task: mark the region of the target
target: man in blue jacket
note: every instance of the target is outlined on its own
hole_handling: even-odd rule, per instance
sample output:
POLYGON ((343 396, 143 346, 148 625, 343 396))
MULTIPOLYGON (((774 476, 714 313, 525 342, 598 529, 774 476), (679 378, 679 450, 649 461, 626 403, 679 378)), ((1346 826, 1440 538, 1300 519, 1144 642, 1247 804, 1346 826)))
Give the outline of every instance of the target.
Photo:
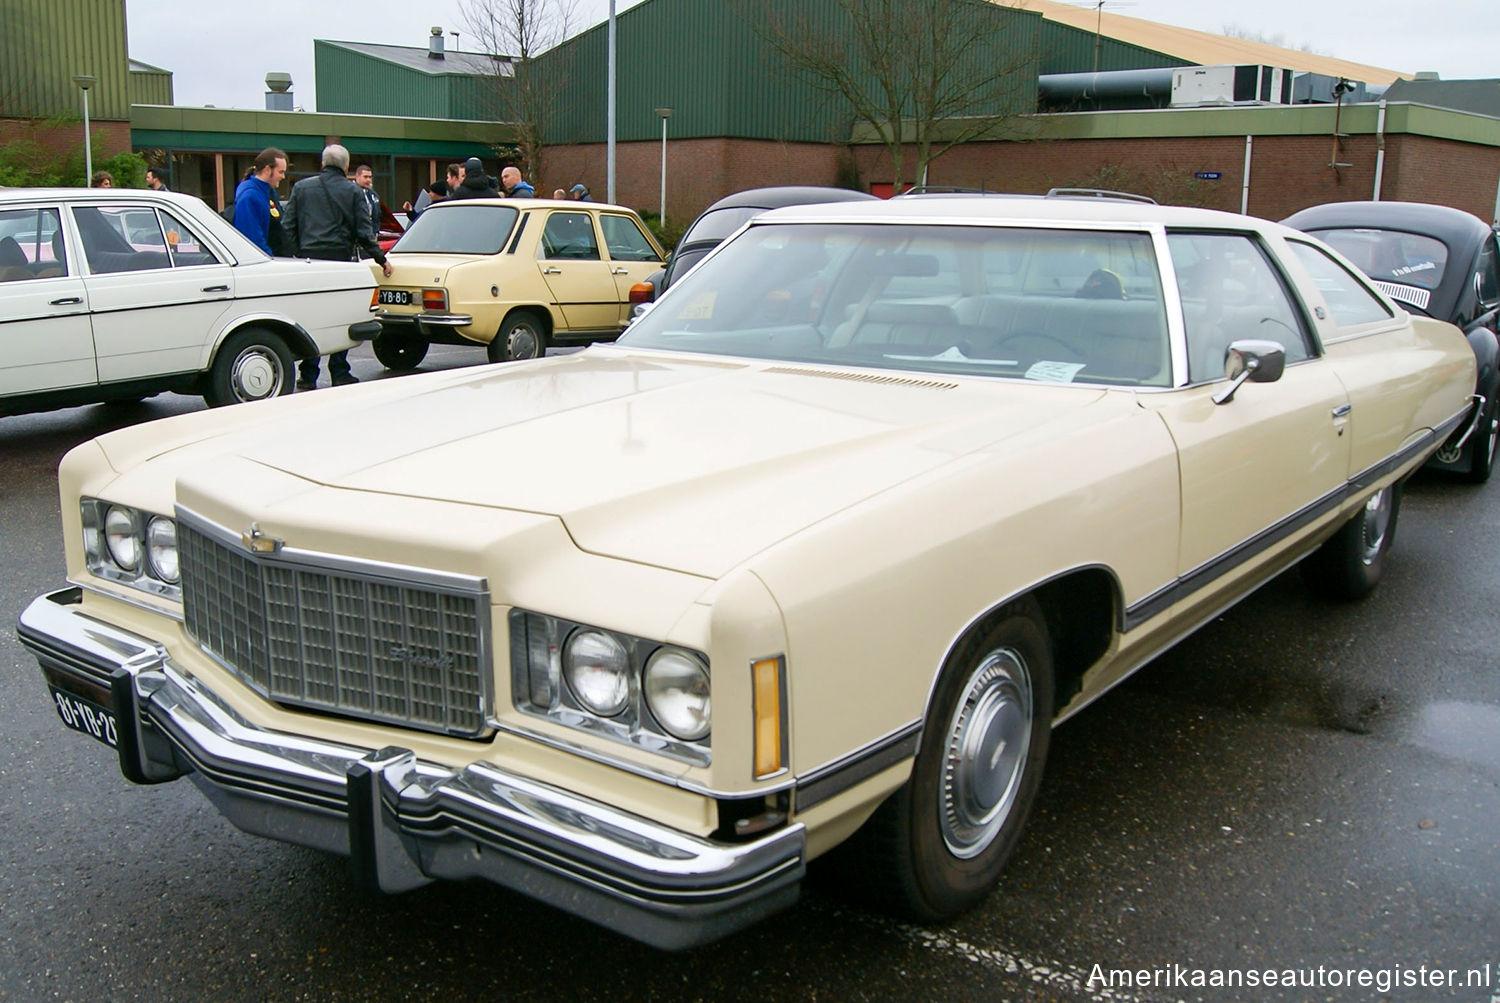
POLYGON ((270 238, 273 209, 279 214, 279 203, 274 191, 286 175, 287 157, 284 151, 274 147, 265 149, 257 155, 250 175, 237 186, 235 194, 234 227, 269 255, 273 254, 270 238))

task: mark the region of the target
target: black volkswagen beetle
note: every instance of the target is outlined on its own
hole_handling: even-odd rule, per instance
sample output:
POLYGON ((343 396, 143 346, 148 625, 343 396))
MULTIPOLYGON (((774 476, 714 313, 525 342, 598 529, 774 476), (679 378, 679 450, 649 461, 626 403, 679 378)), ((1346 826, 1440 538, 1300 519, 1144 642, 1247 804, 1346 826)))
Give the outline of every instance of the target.
POLYGON ((630 292, 631 303, 651 303, 678 278, 754 216, 771 209, 795 205, 874 200, 876 196, 855 190, 816 186, 780 186, 746 190, 729 195, 713 203, 687 228, 665 267, 634 286, 630 292))
POLYGON ((1418 203, 1365 201, 1332 203, 1304 209, 1281 222, 1319 237, 1364 270, 1384 293, 1411 313, 1449 321, 1464 330, 1478 361, 1476 394, 1483 398, 1476 423, 1464 427, 1431 461, 1432 466, 1458 471, 1477 484, 1488 479, 1494 464, 1500 415, 1500 348, 1495 334, 1500 303, 1500 247, 1495 229, 1474 215, 1451 207, 1418 203))

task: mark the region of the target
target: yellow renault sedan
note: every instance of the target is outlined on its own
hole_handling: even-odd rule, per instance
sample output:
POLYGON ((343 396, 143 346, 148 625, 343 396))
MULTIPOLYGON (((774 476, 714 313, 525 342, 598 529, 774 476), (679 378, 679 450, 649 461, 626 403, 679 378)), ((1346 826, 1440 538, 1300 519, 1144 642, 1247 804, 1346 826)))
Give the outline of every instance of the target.
POLYGON ((370 304, 382 327, 373 351, 388 369, 403 371, 417 367, 431 344, 483 344, 494 362, 540 357, 549 344, 582 344, 616 339, 630 319, 629 288, 663 266, 664 253, 635 212, 625 207, 573 201, 485 199, 433 205, 414 222, 389 253, 394 272, 387 278, 373 268, 379 286, 370 304))

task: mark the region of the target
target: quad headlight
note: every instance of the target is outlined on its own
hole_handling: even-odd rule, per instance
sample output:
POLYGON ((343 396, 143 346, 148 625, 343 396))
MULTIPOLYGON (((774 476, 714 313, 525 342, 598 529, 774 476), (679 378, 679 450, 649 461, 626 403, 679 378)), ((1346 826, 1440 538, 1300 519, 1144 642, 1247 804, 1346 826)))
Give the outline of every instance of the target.
POLYGON ((84 498, 81 503, 85 562, 90 574, 179 602, 181 595, 176 523, 172 518, 96 499, 84 498))
POLYGON ((513 703, 520 711, 699 766, 708 764, 711 723, 710 674, 707 658, 697 652, 651 640, 544 615, 517 610, 510 613, 513 703))
POLYGON ((612 636, 601 631, 584 629, 575 631, 565 643, 562 662, 564 676, 571 690, 585 708, 602 717, 612 717, 624 710, 629 699, 629 665, 624 645, 612 636))
POLYGON ((644 693, 648 708, 664 729, 677 738, 687 741, 697 741, 708 735, 710 700, 708 666, 695 655, 680 648, 662 647, 647 659, 644 674, 644 693))

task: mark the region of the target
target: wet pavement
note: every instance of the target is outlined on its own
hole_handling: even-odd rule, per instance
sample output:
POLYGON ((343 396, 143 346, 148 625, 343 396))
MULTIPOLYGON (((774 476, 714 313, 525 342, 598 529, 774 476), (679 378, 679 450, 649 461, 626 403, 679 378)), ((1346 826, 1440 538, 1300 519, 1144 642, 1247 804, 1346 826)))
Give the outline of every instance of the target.
MULTIPOLYGON (((247 836, 230 827, 187 781, 140 789, 121 779, 108 749, 60 726, 37 669, 5 627, 0 642, 0 1000, 776 1000, 1500 1000, 1500 484, 1478 489, 1422 474, 1409 484, 1384 584, 1365 602, 1336 606, 1311 599, 1294 572, 1283 575, 1059 729, 1034 817, 997 892, 978 910, 942 928, 918 928, 863 909, 826 867, 817 867, 797 908, 716 945, 677 955, 660 954, 491 885, 432 886, 395 898, 355 892, 343 859, 247 836), (1234 987, 1193 986, 1216 976, 1257 980, 1234 987)), ((66 448, 108 428, 203 406, 167 394, 132 408, 88 407, 0 421, 0 618, 11 624, 27 600, 62 583, 54 466, 66 448)), ((482 362, 482 351, 437 348, 423 370, 482 362)), ((361 378, 380 374, 364 348, 353 356, 361 378)))

